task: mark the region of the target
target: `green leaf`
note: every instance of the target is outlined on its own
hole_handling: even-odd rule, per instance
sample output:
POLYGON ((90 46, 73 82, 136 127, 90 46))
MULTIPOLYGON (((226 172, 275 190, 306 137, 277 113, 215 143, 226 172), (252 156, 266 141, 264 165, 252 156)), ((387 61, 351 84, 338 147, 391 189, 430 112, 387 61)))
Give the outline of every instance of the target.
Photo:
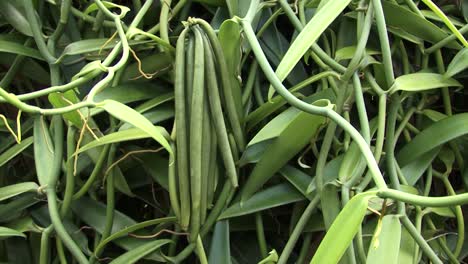
POLYGON ((454 212, 451 208, 447 207, 428 207, 424 209, 424 213, 434 213, 440 216, 448 218, 455 218, 456 216, 454 212))
MULTIPOLYGON (((314 198, 315 194, 313 192, 307 193, 307 188, 308 186, 314 178, 313 178, 300 170, 292 166, 288 165, 285 165, 279 172, 282 176, 288 180, 297 190, 310 200, 314 198)), ((314 186, 315 187, 315 183, 314 186)), ((315 188, 314 189, 315 192, 315 188)))
MULTIPOLYGON (((276 117, 271 121, 249 142, 248 147, 263 141, 274 138, 269 146, 265 150, 264 154, 253 170, 251 174, 248 178, 242 190, 241 197, 241 201, 245 201, 262 186, 270 178, 305 146, 319 130, 320 127, 326 122, 326 118, 322 116, 312 115, 294 108, 290 108, 276 117)), ((313 105, 320 106, 328 106, 329 100, 320 100, 313 103, 313 105)))
POLYGON ((395 263, 414 263, 413 259, 414 257, 414 252, 416 247, 416 243, 409 232, 408 232, 406 228, 401 229, 400 250, 398 256, 398 261, 395 263))
MULTIPOLYGON (((437 26, 413 12, 408 9, 396 4, 389 1, 382 1, 382 5, 385 16, 386 23, 388 27, 398 28, 416 37, 432 43, 436 43, 445 38, 448 37, 448 33, 447 33, 437 26)), ((455 41, 447 43, 446 47, 454 49, 461 49, 461 46, 455 41)))
POLYGON ((146 221, 134 224, 119 231, 114 233, 108 237, 104 240, 100 242, 98 246, 96 247, 95 252, 100 252, 103 247, 110 242, 119 238, 124 237, 133 232, 137 230, 142 229, 146 227, 163 223, 170 223, 176 221, 176 217, 166 217, 164 218, 160 218, 146 221))
POLYGON ((0 13, 5 20, 12 26, 17 30, 23 34, 29 36, 33 36, 31 28, 23 10, 23 6, 19 2, 21 1, 0 1, 0 13))
POLYGON ((129 123, 138 128, 144 131, 159 143, 160 143, 171 155, 173 151, 169 143, 164 136, 164 133, 162 133, 160 128, 156 127, 149 121, 139 113, 133 109, 123 104, 116 101, 110 100, 104 100, 100 106, 104 109, 110 114, 121 121, 129 123))
POLYGON ((433 121, 436 122, 443 119, 447 117, 447 115, 437 111, 430 109, 424 109, 422 112, 423 114, 433 121))
MULTIPOLYGON (((173 118, 175 114, 173 106, 167 104, 146 112, 142 115, 146 118, 153 124, 157 124, 162 122, 163 121, 173 118)), ((120 130, 124 130, 134 127, 128 123, 124 123, 119 129, 120 130)))
POLYGON ((36 116, 34 123, 34 158, 36 169, 38 179, 41 186, 48 184, 48 178, 51 173, 51 169, 50 162, 54 160, 54 150, 52 140, 49 133, 49 127, 42 116, 36 116))
POLYGON ((18 55, 22 55, 25 56, 44 61, 44 59, 39 51, 35 49, 31 48, 15 42, 0 40, 0 52, 10 53, 18 55))
POLYGON ((144 154, 139 156, 139 158, 145 171, 153 178, 153 180, 163 187, 164 189, 169 190, 168 175, 168 165, 169 160, 159 155, 155 155, 153 152, 148 154, 144 154))
POLYGON ((0 201, 2 201, 26 192, 35 192, 40 187, 34 182, 24 182, 22 183, 21 183, 10 185, 3 187, 0 188, 0 201))
MULTIPOLYGON (((247 116, 245 121, 247 122, 246 128, 249 132, 255 126, 266 119, 270 115, 277 111, 287 103, 282 96, 276 96, 266 103, 260 106, 247 116)), ((304 101, 309 102, 313 102, 322 99, 327 99, 333 102, 335 99, 335 95, 331 89, 328 89, 315 93, 305 99, 304 101)), ((293 93, 296 97, 299 93, 293 93)), ((292 92, 292 88, 289 90, 292 92)))
POLYGON ((22 233, 27 232, 32 232, 41 233, 42 231, 34 222, 32 218, 30 216, 26 216, 26 217, 14 219, 16 220, 12 222, 7 225, 8 228, 15 230, 22 233))
POLYGON ((403 167, 401 169, 402 174, 403 174, 408 182, 409 185, 414 185, 432 163, 435 158, 438 154, 440 150, 440 147, 437 147, 433 149, 415 159, 411 162, 407 164, 403 167))
POLYGON ((348 149, 344 155, 344 158, 339 171, 338 176, 340 182, 344 183, 351 179, 358 173, 362 172, 366 164, 365 160, 361 154, 359 147, 355 142, 352 142, 348 149))
MULTIPOLYGON (((138 128, 130 128, 125 130, 114 132, 110 134, 104 136, 96 140, 92 141, 80 148, 77 152, 77 154, 81 153, 96 147, 114 143, 122 142, 141 139, 149 138, 151 136, 145 132, 138 128)), ((164 129, 165 128, 161 128, 161 133, 163 133, 164 129)))
POLYGON ((227 219, 233 217, 245 215, 264 210, 299 201, 305 199, 305 197, 293 187, 288 183, 284 183, 266 189, 255 194, 249 199, 242 202, 242 207, 240 202, 238 202, 228 208, 219 216, 218 220, 227 219))
POLYGON ((146 242, 146 243, 127 252, 110 262, 112 264, 131 264, 135 263, 139 260, 152 252, 169 243, 172 243, 172 240, 167 239, 163 239, 161 240, 157 240, 149 242, 146 242))
POLYGON ((276 72, 277 76, 282 82, 286 77, 309 49, 326 29, 334 20, 347 6, 352 0, 335 0, 333 1, 327 1, 320 11, 316 13, 299 34, 291 45, 278 66, 276 72))
POLYGON ((140 58, 141 64, 137 62, 131 64, 126 67, 122 75, 121 80, 125 82, 128 81, 133 81, 131 82, 147 80, 142 75, 140 71, 140 66, 142 71, 150 76, 157 76, 157 73, 164 73, 165 70, 169 70, 172 64, 172 60, 173 58, 171 54, 167 52, 160 52, 162 53, 157 53, 140 58))
POLYGON ((460 87, 463 85, 454 79, 444 77, 444 75, 433 73, 414 73, 401 76, 395 79, 394 83, 390 89, 390 93, 394 93, 398 91, 405 91, 412 92, 423 91, 437 88, 450 87, 460 87))
MULTIPOLYGON (((51 104, 56 108, 70 106, 72 102, 73 104, 79 102, 79 100, 74 90, 69 90, 63 93, 56 92, 58 93, 51 93, 47 96, 51 104)), ((82 110, 77 110, 77 111, 73 111, 63 114, 63 118, 68 121, 70 122, 78 128, 82 128, 83 122, 78 111, 82 110)))
POLYGON ((149 100, 135 108, 135 110, 141 113, 143 113, 164 103, 170 101, 174 99, 174 94, 173 92, 169 92, 155 97, 153 99, 149 100))
MULTIPOLYGON (((159 96, 163 93, 167 92, 165 88, 161 84, 157 82, 146 83, 136 82, 132 82, 128 83, 124 83, 114 87, 110 87, 97 94, 94 100, 99 103, 108 99, 116 101, 125 104, 138 101, 155 98, 159 96)), ((91 112, 92 116, 103 111, 99 108, 94 108, 91 112)))
POLYGON ((443 75, 448 78, 449 78, 461 72, 467 68, 468 68, 468 48, 462 48, 464 49, 460 50, 452 60, 448 66, 445 74, 443 75))
MULTIPOLYGON (((422 9, 424 10, 420 10, 421 12, 424 16, 425 17, 429 19, 434 20, 438 22, 444 22, 436 13, 430 10, 426 10, 422 9)), ((448 18, 455 26, 459 27, 463 27, 465 24, 461 21, 453 17, 448 17, 448 18)))
POLYGON ((400 249, 401 231, 401 224, 397 215, 387 215, 383 217, 382 222, 378 224, 371 243, 368 254, 366 263, 372 264, 373 263, 378 263, 389 264, 398 263, 398 258, 400 249))
MULTIPOLYGON (((104 231, 106 219, 106 205, 91 199, 87 197, 83 197, 73 202, 72 209, 79 218, 88 225, 92 227, 100 234, 104 231)), ((114 234, 128 227, 138 224, 136 221, 124 214, 116 210, 114 212, 114 216, 111 234, 114 234)), ((113 243, 127 250, 131 250, 147 243, 148 241, 126 236, 128 237, 123 237, 113 240, 113 243)), ((159 253, 155 252, 147 256, 144 258, 159 261, 165 261, 159 253)))
MULTIPOLYGON (((105 213, 106 205, 93 200, 87 197, 83 197, 72 202, 72 208, 78 217, 84 221, 88 225, 93 227, 97 232, 102 233, 105 228, 105 213)), ((115 233, 129 226, 136 224, 136 221, 116 210, 114 213, 114 219, 111 234, 115 233)))
POLYGON ((17 144, 10 148, 0 155, 0 167, 4 165, 9 161, 25 150, 27 148, 33 143, 33 137, 30 137, 26 139, 21 141, 21 143, 17 144))
POLYGON ((12 229, 5 227, 1 227, 0 225, 0 238, 11 237, 22 237, 26 238, 26 235, 13 229, 12 229))
POLYGON ((397 159, 400 166, 405 166, 425 153, 445 143, 468 133, 468 113, 461 114, 457 114, 446 118, 434 123, 422 131, 400 150, 397 156, 397 159))
POLYGON ((334 263, 338 263, 341 258, 359 229, 366 213, 369 199, 375 197, 375 193, 369 192, 365 193, 361 193, 355 196, 347 203, 333 223, 320 244, 310 264, 334 263))
MULTIPOLYGON (((335 56, 335 60, 338 61, 344 60, 351 59, 353 58, 356 50, 356 46, 346 46, 348 47, 344 47, 336 51, 335 56)), ((380 54, 380 51, 379 51, 372 49, 366 49, 365 52, 365 54, 370 55, 376 55, 380 54)))
MULTIPOLYGON (((121 40, 116 39, 109 41, 109 38, 101 38, 99 39, 87 39, 74 42, 67 45, 58 59, 59 62, 66 56, 77 55, 88 53, 98 52, 101 50, 106 50, 114 48, 121 40)), ((143 40, 135 41, 137 40, 132 40, 128 42, 131 46, 149 43, 153 42, 150 40, 143 40)))
POLYGON ((279 257, 275 249, 273 249, 273 250, 269 252, 269 254, 265 259, 261 260, 258 264, 262 264, 275 263, 279 260, 279 257))
POLYGON ((209 255, 209 263, 222 263, 231 264, 230 259, 231 255, 230 248, 229 222, 229 220, 223 220, 217 222, 214 228, 209 255))

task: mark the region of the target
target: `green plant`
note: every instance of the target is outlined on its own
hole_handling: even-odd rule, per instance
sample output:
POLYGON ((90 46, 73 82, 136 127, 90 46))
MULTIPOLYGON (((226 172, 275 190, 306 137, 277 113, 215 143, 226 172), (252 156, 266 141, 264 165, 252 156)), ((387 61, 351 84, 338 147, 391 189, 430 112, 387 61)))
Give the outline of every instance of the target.
POLYGON ((464 104, 467 61, 468 2, 464 1, 351 0, 249 1, 186 0, 174 1, 142 1, 0 0, 0 62, 2 66, 0 87, 0 219, 0 262, 15 263, 237 263, 460 263, 467 257, 463 206, 468 203, 467 134, 468 115, 464 104))

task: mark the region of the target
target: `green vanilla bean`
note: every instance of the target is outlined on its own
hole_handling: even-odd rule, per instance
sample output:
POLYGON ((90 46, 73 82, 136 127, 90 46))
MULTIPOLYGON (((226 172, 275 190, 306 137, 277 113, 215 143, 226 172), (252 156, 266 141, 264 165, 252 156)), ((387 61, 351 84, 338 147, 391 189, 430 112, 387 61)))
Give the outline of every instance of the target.
POLYGON ((202 34, 200 29, 195 26, 191 28, 194 33, 195 43, 194 47, 195 51, 194 64, 194 70, 193 87, 190 116, 190 136, 189 145, 190 175, 191 197, 191 209, 190 232, 192 242, 196 241, 199 231, 201 223, 202 183, 203 151, 203 119, 205 92, 205 67, 204 46, 202 34))
POLYGON ((185 85, 186 81, 185 68, 186 64, 185 49, 186 47, 185 40, 190 29, 186 28, 180 35, 176 45, 174 90, 175 96, 175 120, 176 132, 177 174, 179 186, 180 200, 180 216, 179 223, 184 231, 188 228, 190 217, 190 181, 189 177, 188 138, 188 109, 186 109, 186 93, 187 91, 185 85))

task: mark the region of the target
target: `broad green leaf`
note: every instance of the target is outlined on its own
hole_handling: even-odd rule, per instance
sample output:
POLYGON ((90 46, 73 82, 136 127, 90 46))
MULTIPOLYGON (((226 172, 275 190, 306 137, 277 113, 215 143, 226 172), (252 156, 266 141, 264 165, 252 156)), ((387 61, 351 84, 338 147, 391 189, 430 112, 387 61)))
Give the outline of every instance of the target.
MULTIPOLYGON (((168 104, 159 107, 155 109, 143 113, 143 116, 147 119, 153 124, 157 124, 169 119, 173 118, 175 114, 173 105, 168 105, 168 104)), ((134 127, 128 123, 124 123, 119 129, 120 130, 124 130, 134 127)))
POLYGON ((456 216, 454 212, 451 208, 447 207, 428 207, 424 209, 424 213, 434 213, 440 216, 450 218, 455 218, 456 216))
MULTIPOLYGON (((265 120, 268 116, 272 114, 278 110, 287 103, 282 96, 276 96, 269 101, 262 105, 256 109, 246 117, 246 128, 249 132, 255 126, 259 123, 265 120)), ((315 93, 305 99, 304 101, 309 102, 313 102, 322 99, 327 99, 334 103, 335 99, 335 95, 331 89, 328 89, 315 93)), ((297 96, 299 94, 293 92, 293 86, 290 90, 293 94, 297 96)))
MULTIPOLYGON (((40 61, 36 61, 36 60, 32 58, 26 57, 21 65, 21 67, 18 73, 21 73, 23 77, 29 78, 43 85, 50 85, 50 76, 49 72, 44 69, 43 65, 40 64, 40 61)), ((0 58, 0 63, 6 65, 10 65, 15 61, 16 55, 8 53, 4 53, 0 58)))
POLYGON ((451 116, 434 123, 422 131, 400 150, 397 156, 398 164, 403 167, 427 152, 449 141, 468 133, 468 112, 451 116))
POLYGON ((278 66, 276 70, 276 74, 281 81, 284 80, 294 67, 325 30, 346 7, 352 0, 335 0, 333 1, 329 1, 321 8, 320 12, 317 12, 299 34, 291 45, 278 66))
POLYGON ((29 137, 29 138, 22 140, 21 143, 15 145, 8 149, 3 153, 0 156, 0 167, 4 165, 9 161, 25 150, 27 148, 33 143, 33 137, 29 137))
POLYGON ((142 222, 132 225, 112 234, 104 240, 100 242, 98 246, 96 247, 95 251, 100 252, 103 247, 110 242, 119 238, 127 236, 128 234, 146 227, 163 223, 170 223, 176 221, 176 217, 167 217, 163 218, 160 218, 146 221, 142 222))
MULTIPOLYGON (((114 170, 115 178, 115 185, 118 190, 127 195, 131 197, 133 197, 134 196, 131 191, 119 167, 120 166, 116 166, 114 170)), ((88 148, 86 155, 90 157, 90 158, 94 164, 98 161, 100 153, 102 150, 102 146, 101 148, 97 147, 99 148, 88 148)), ((95 140, 90 134, 91 133, 85 133, 83 137, 82 145, 83 143, 86 147, 86 145, 95 140)), ((79 162, 78 165, 80 164, 79 162)))
MULTIPOLYGON (((77 154, 84 152, 88 150, 96 147, 114 143, 122 142, 141 139, 148 138, 151 136, 142 130, 138 128, 130 128, 125 130, 114 132, 110 134, 104 136, 96 140, 90 142, 82 147, 78 150, 77 154)), ((163 129, 162 127, 160 133, 163 133, 163 129)))
POLYGON ((423 91, 437 88, 450 87, 460 87, 463 85, 454 79, 450 78, 445 78, 444 75, 433 73, 414 73, 401 76, 395 79, 395 81, 390 90, 391 93, 394 93, 398 91, 405 91, 412 92, 423 91))
POLYGON ((23 10, 23 6, 19 2, 21 1, 0 1, 0 13, 5 20, 12 26, 17 30, 23 34, 29 36, 33 36, 31 28, 23 10))
POLYGON ((172 60, 173 58, 171 54, 166 52, 161 52, 140 58, 141 65, 137 62, 131 64, 126 67, 123 74, 121 78, 123 82, 131 81, 133 82, 146 80, 140 71, 140 67, 143 72, 149 77, 156 78, 158 73, 163 73, 171 67, 173 62, 172 60))
POLYGON ((15 42, 0 40, 0 52, 12 53, 13 54, 21 55, 25 56, 44 61, 44 59, 38 50, 31 48, 15 42))
MULTIPOLYGON (((63 93, 56 92, 58 93, 49 93, 48 98, 50 102, 55 108, 65 107, 79 102, 79 100, 74 90, 69 90, 63 93)), ((68 121, 70 122, 78 128, 81 128, 83 124, 83 121, 78 111, 82 110, 77 110, 77 111, 73 111, 63 114, 63 118, 68 121)))
MULTIPOLYGON (((110 87, 105 89, 94 97, 94 101, 98 102, 104 101, 108 99, 116 101, 125 104, 138 101, 155 98, 162 94, 167 92, 165 88, 159 83, 154 81, 150 83, 132 82, 128 83, 124 83, 114 87, 110 87)), ((103 111, 99 108, 94 108, 91 112, 92 116, 103 111)))
POLYGON ((100 106, 104 109, 110 114, 116 118, 122 121, 129 123, 138 128, 144 131, 160 144, 161 144, 171 155, 173 151, 169 143, 164 136, 164 133, 161 132, 161 129, 156 127, 149 121, 139 113, 133 109, 123 104, 116 101, 110 100, 104 100, 100 106))
POLYGON ((172 240, 166 239, 160 239, 162 240, 157 240, 148 242, 127 252, 110 262, 112 264, 131 264, 135 263, 147 255, 165 245, 169 243, 172 243, 172 240))
POLYGON ((0 205, 0 222, 9 222, 13 221, 23 214, 23 210, 24 210, 40 202, 36 194, 32 192, 27 192, 29 193, 24 193, 15 198, 1 204, 0 205))
MULTIPOLYGON (((426 10, 422 9, 424 10, 420 10, 423 15, 428 19, 430 19, 439 22, 444 22, 436 13, 430 10, 426 10)), ((448 17, 448 18, 455 26, 460 27, 462 27, 466 24, 461 21, 453 17, 448 17)))
MULTIPOLYGON (((130 8, 125 6, 116 4, 109 1, 102 1, 102 3, 106 8, 110 9, 115 8, 120 9, 120 14, 117 15, 121 18, 123 18, 130 10, 130 8)), ((101 8, 95 3, 93 3, 87 7, 84 11, 83 13, 88 14, 95 11, 99 10, 101 8)))
MULTIPOLYGON (((268 139, 275 138, 266 149, 262 157, 253 170, 246 182, 242 190, 241 197, 241 201, 246 201, 250 196, 261 188, 261 186, 302 149, 313 137, 319 130, 322 125, 327 121, 325 117, 309 114, 294 108, 290 108, 271 121, 249 142, 248 147, 268 139)), ((317 106, 328 106, 329 100, 319 100, 313 104, 317 106)))
POLYGON ((398 257, 400 248, 401 232, 401 224, 397 215, 386 215, 378 225, 374 234, 369 250, 367 258, 367 263, 371 264, 374 263, 378 263, 389 264, 398 263, 398 257))
MULTIPOLYGON (((295 167, 289 165, 285 165, 279 172, 282 176, 288 180, 294 187, 306 197, 311 201, 314 197, 314 193, 307 193, 307 188, 308 186, 314 178, 313 178, 295 167)), ((315 187, 315 183, 314 186, 315 187)))
POLYGON ((457 74, 468 68, 468 48, 463 48, 463 49, 459 51, 449 64, 445 73, 444 76, 448 78, 452 77, 457 74))
POLYGON ((32 218, 30 216, 26 216, 26 217, 14 219, 16 220, 12 222, 5 227, 7 227, 22 233, 27 232, 32 232, 41 233, 42 231, 34 222, 32 218))
POLYGON ((322 216, 325 228, 328 230, 330 229, 333 223, 340 213, 342 205, 342 203, 339 198, 338 192, 339 190, 337 186, 332 183, 324 184, 320 194, 320 202, 322 210, 322 216))
POLYGON ((141 164, 146 172, 153 178, 153 180, 163 187, 164 189, 169 190, 168 173, 168 164, 169 160, 166 158, 160 156, 153 153, 144 154, 139 156, 139 160, 141 160, 141 164))
POLYGON ((422 115, 423 114, 433 121, 436 122, 447 117, 447 115, 437 111, 430 109, 425 109, 422 111, 422 115))
POLYGON ((362 172, 366 164, 365 160, 361 154, 359 147, 355 142, 352 142, 348 149, 344 155, 344 158, 339 171, 338 176, 340 182, 344 183, 351 179, 358 173, 362 172))
MULTIPOLYGON (((87 39, 74 42, 67 45, 58 59, 60 61, 66 56, 85 54, 94 52, 98 52, 102 50, 106 50, 114 48, 120 41, 116 39, 110 41, 106 38, 101 38, 99 39, 87 39)), ((142 40, 138 41, 132 40, 128 42, 130 46, 151 43, 151 40, 142 40)))
MULTIPOLYGON (((350 59, 352 59, 356 50, 356 46, 346 46, 348 47, 344 47, 336 51, 335 56, 335 60, 338 61, 350 59)), ((381 52, 373 49, 366 49, 365 54, 370 55, 377 55, 381 52)))
MULTIPOLYGON (((91 199, 87 197, 83 197, 78 200, 74 201, 71 207, 77 216, 84 222, 100 233, 104 232, 106 215, 106 205, 91 199)), ((136 221, 116 210, 114 212, 114 216, 111 234, 114 234, 128 227, 138 224, 136 221)), ((113 240, 114 243, 127 250, 131 250, 147 243, 149 241, 130 237, 123 237, 113 240)), ((158 261, 165 261, 159 253, 155 252, 145 257, 146 259, 150 259, 158 261)))
POLYGON ((433 149, 415 159, 401 168, 401 172, 405 177, 408 182, 409 185, 414 185, 432 163, 435 158, 438 154, 440 150, 440 147, 437 147, 433 149))
POLYGON ((347 203, 333 223, 320 244, 315 254, 312 259, 311 264, 334 263, 338 263, 348 247, 356 233, 358 232, 367 210, 368 202, 370 198, 375 197, 375 193, 368 192, 366 193, 361 193, 355 196, 347 203))
POLYGON ((2 201, 18 195, 27 192, 35 192, 40 187, 34 182, 23 182, 16 184, 10 185, 3 187, 0 188, 0 201, 2 201))
POLYGON ((37 175, 39 182, 41 186, 48 184, 48 178, 51 173, 51 169, 50 162, 54 160, 54 148, 52 140, 49 133, 49 125, 45 122, 44 117, 40 116, 36 116, 34 123, 34 157, 36 168, 37 175))
POLYGON ((210 248, 208 262, 211 263, 223 263, 230 264, 230 255, 231 257, 230 247, 229 220, 223 220, 217 222, 214 228, 213 235, 210 248))
MULTIPOLYGON (((90 198, 86 197, 82 197, 72 203, 72 209, 80 219, 90 226, 94 228, 97 232, 102 233, 105 228, 105 213, 106 205, 99 202, 95 201, 90 198)), ((114 213, 114 219, 111 234, 113 234, 129 226, 136 224, 136 221, 116 210, 114 213)))
POLYGON ((21 237, 13 236, 15 237, 10 237, 6 239, 3 243, 5 246, 5 252, 8 252, 8 264, 34 264, 33 257, 31 253, 31 246, 28 240, 21 237))
POLYGON ((174 99, 174 93, 170 92, 171 93, 167 93, 154 97, 153 99, 149 100, 135 108, 135 110, 141 113, 143 113, 149 110, 158 106, 159 105, 174 99))
POLYGON ((240 202, 238 202, 226 209, 220 216, 217 220, 227 219, 233 217, 245 215, 264 210, 299 201, 305 199, 305 197, 293 187, 288 183, 284 183, 266 189, 255 194, 247 200, 242 202, 242 207, 240 202))
POLYGON ((0 238, 11 237, 20 237, 27 238, 25 237, 27 236, 22 233, 13 229, 5 227, 1 227, 0 225, 0 238))
POLYGON ((275 249, 273 249, 273 250, 269 252, 269 254, 265 259, 261 260, 258 264, 263 264, 276 263, 279 259, 279 257, 275 249))
POLYGON ((413 263, 414 253, 416 247, 416 243, 409 232, 408 232, 406 228, 401 229, 400 250, 398 256, 398 261, 395 263, 413 263))
MULTIPOLYGON (((389 1, 382 1, 383 9, 387 26, 395 28, 399 28, 408 33, 424 40, 432 43, 436 43, 445 38, 448 37, 448 33, 447 33, 437 26, 413 12, 408 9, 396 4, 389 1)), ((459 49, 462 47, 455 41, 447 43, 446 47, 454 49, 459 49)))
MULTIPOLYGON (((265 54, 267 58, 270 62, 273 68, 278 67, 286 53, 288 48, 291 44, 291 40, 284 35, 278 28, 278 27, 273 24, 273 25, 267 28, 262 35, 259 40, 265 54)), ((285 78, 286 81, 291 84, 296 84, 307 78, 308 76, 304 67, 303 63, 299 61, 292 69, 291 71, 285 78)), ((265 21, 271 17, 273 13, 269 10, 265 10, 262 15, 261 18, 265 20, 265 21)), ((271 100, 275 90, 273 89, 269 89, 268 94, 268 101, 271 100)))

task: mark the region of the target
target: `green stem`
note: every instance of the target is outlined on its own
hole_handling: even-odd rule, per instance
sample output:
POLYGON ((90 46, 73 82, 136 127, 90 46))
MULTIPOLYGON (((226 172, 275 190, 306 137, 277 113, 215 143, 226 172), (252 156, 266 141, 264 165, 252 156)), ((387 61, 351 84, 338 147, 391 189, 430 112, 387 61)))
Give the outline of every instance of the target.
POLYGON ((386 80, 388 87, 389 87, 393 84, 394 80, 393 64, 392 59, 390 46, 390 42, 388 36, 384 12, 382 6, 381 0, 372 0, 373 5, 375 9, 375 16, 381 48, 386 80))
POLYGON ((261 212, 257 212, 255 215, 256 229, 258 243, 260 250, 261 255, 263 259, 267 257, 268 255, 267 245, 265 237, 264 228, 262 217, 262 213, 261 212))
POLYGON ((403 225, 414 239, 421 249, 434 264, 443 264, 443 263, 432 249, 427 242, 421 235, 411 222, 407 216, 406 215, 401 218, 401 222, 403 225))
POLYGON ((359 132, 341 116, 329 107, 316 107, 298 99, 286 89, 278 78, 269 64, 267 59, 260 45, 250 24, 246 21, 242 20, 241 22, 244 29, 245 36, 250 44, 260 66, 268 79, 278 93, 285 98, 285 100, 293 106, 308 113, 325 116, 329 117, 331 119, 344 129, 358 145, 363 155, 367 162, 369 169, 378 188, 383 190, 388 189, 381 173, 377 163, 368 145, 359 132))
MULTIPOLYGON (((455 206, 454 210, 456 218, 457 224, 457 233, 460 234, 465 234, 465 229, 464 218, 461 206, 455 206)), ((460 256, 461 251, 463 247, 465 235, 457 235, 457 241, 455 249, 453 253, 456 257, 456 258, 460 256)), ((450 195, 454 195, 456 194, 448 178, 449 177, 443 177, 442 179, 448 194, 450 195)))
POLYGON ((316 208, 320 200, 320 196, 316 195, 309 204, 304 211, 304 212, 298 221, 285 246, 283 250, 277 263, 279 264, 283 264, 287 263, 290 255, 296 244, 306 225, 312 213, 316 208))

